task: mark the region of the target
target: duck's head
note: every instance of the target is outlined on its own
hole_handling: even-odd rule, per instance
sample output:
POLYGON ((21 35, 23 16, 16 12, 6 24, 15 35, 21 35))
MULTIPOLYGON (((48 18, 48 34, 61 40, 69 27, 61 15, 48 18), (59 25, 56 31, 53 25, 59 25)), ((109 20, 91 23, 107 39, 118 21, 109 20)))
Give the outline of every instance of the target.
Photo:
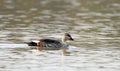
POLYGON ((62 38, 62 42, 64 42, 68 40, 74 41, 74 40, 69 33, 65 33, 63 37, 62 38))

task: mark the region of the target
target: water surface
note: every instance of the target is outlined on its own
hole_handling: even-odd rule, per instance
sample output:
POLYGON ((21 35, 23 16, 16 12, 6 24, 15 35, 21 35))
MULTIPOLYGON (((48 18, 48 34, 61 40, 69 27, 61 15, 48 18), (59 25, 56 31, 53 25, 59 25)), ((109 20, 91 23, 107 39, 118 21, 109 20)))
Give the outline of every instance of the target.
POLYGON ((87 70, 94 71, 119 71, 120 69, 120 1, 118 0, 85 0, 0 0, 0 71, 24 71, 22 70, 29 71, 62 71, 89 71, 87 70), (71 45, 69 50, 67 50, 71 53, 65 56, 61 56, 60 51, 61 50, 55 51, 43 51, 31 50, 29 46, 28 46, 23 42, 34 40, 38 40, 41 38, 51 38, 60 39, 61 37, 65 32, 69 32, 77 41, 78 42, 71 42, 71 45))

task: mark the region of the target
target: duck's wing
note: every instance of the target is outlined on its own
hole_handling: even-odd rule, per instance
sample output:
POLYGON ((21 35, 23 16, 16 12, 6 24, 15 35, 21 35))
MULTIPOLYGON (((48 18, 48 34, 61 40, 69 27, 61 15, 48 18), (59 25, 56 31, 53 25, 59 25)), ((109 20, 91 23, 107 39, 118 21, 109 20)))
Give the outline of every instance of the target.
POLYGON ((57 48, 58 49, 62 47, 64 45, 59 41, 51 39, 40 39, 40 43, 39 41, 38 46, 42 47, 51 48, 55 48, 56 49, 57 48))

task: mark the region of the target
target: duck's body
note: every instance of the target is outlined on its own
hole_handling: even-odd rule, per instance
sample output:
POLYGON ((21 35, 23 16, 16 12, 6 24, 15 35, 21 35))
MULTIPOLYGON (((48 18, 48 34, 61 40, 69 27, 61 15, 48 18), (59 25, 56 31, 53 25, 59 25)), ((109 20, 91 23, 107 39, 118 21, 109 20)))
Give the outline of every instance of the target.
POLYGON ((45 50, 58 50, 64 48, 65 47, 66 49, 69 45, 66 43, 61 42, 57 40, 49 39, 40 39, 39 42, 36 42, 32 41, 27 44, 30 46, 36 46, 41 48, 45 50))
POLYGON ((37 42, 32 41, 27 43, 29 46, 37 46, 37 49, 40 50, 56 50, 63 49, 67 49, 69 45, 68 44, 66 41, 69 40, 73 40, 70 34, 66 33, 65 34, 62 38, 62 41, 61 42, 57 40, 49 39, 41 39, 37 42))

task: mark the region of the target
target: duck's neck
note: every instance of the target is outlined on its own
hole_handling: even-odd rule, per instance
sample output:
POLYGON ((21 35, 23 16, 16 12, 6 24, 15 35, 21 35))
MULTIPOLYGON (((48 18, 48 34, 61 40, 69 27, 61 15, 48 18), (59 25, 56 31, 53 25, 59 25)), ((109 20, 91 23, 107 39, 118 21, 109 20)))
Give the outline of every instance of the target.
POLYGON ((67 41, 67 40, 63 35, 62 40, 63 43, 67 41))

